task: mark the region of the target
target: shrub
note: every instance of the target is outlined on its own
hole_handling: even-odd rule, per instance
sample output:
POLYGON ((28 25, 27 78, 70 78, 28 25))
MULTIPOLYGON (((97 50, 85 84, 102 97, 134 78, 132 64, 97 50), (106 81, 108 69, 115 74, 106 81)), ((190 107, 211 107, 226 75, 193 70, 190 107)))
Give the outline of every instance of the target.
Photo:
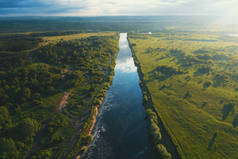
POLYGON ((87 135, 89 136, 83 136, 81 139, 81 145, 85 145, 83 146, 90 144, 92 142, 93 138, 93 136, 91 135, 87 135))
POLYGON ((14 141, 10 138, 1 138, 0 141, 0 157, 1 159, 18 158, 19 153, 16 146, 14 141))
POLYGON ((52 157, 52 152, 48 150, 43 150, 38 153, 32 156, 32 159, 51 159, 52 157))
POLYGON ((39 129, 39 124, 36 120, 29 118, 24 119, 21 123, 20 122, 16 128, 19 135, 19 137, 24 138, 31 137, 35 135, 35 134, 39 129))
POLYGON ((148 118, 149 124, 149 131, 152 142, 152 145, 156 145, 161 142, 162 137, 159 126, 158 125, 158 118, 155 112, 154 113, 151 109, 147 109, 146 112, 148 118))
POLYGON ((162 136, 159 130, 160 129, 158 129, 154 131, 152 135, 152 144, 155 145, 161 142, 162 136))
POLYGON ((83 146, 80 150, 83 154, 87 149, 87 146, 83 146))
POLYGON ((173 157, 171 155, 167 150, 162 144, 157 144, 155 148, 155 150, 156 156, 157 156, 162 159, 170 159, 173 157))
POLYGON ((0 106, 0 133, 2 130, 6 130, 9 126, 10 127, 12 122, 11 121, 11 117, 9 115, 8 109, 7 108, 2 106, 1 108, 0 106))
POLYGON ((146 113, 147 117, 149 120, 150 121, 154 121, 152 122, 158 123, 158 119, 156 113, 154 112, 150 109, 146 109, 146 113))

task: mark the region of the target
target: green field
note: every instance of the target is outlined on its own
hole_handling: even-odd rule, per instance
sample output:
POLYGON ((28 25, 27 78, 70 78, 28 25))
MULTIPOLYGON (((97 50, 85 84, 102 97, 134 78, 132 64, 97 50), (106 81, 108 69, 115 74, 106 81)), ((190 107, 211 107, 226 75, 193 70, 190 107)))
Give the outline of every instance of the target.
POLYGON ((149 91, 152 97, 153 105, 155 108, 173 141, 181 157, 188 159, 233 159, 237 158, 238 142, 238 61, 238 38, 226 35, 210 33, 211 34, 203 34, 187 32, 179 32, 177 33, 158 33, 150 35, 146 34, 130 34, 129 39, 131 47, 137 58, 143 74, 143 80, 149 91))

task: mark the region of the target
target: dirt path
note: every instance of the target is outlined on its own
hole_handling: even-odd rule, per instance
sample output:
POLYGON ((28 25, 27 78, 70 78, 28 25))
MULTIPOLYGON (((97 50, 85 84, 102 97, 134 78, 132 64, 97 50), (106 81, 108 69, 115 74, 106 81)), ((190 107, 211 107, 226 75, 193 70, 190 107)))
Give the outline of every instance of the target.
POLYGON ((96 121, 98 113, 98 107, 100 106, 96 107, 95 108, 95 115, 94 113, 92 124, 89 130, 88 136, 89 135, 91 135, 93 130, 96 123, 96 121))
POLYGON ((56 112, 61 112, 62 111, 62 107, 63 109, 66 105, 67 104, 67 100, 70 94, 70 92, 64 92, 64 94, 58 106, 57 107, 56 112))
MULTIPOLYGON (((83 127, 83 125, 87 119, 89 115, 90 114, 86 114, 82 116, 80 116, 75 120, 77 124, 76 125, 77 134, 75 136, 72 140, 69 146, 67 147, 69 147, 68 151, 66 151, 62 157, 61 158, 61 159, 65 159, 66 157, 70 152, 73 147, 79 139, 80 137, 80 133, 83 127)), ((103 83, 97 90, 95 94, 90 98, 88 105, 88 107, 92 106, 93 102, 95 98, 102 89, 103 87, 103 83)), ((96 123, 96 121, 98 113, 99 106, 97 106, 96 111, 96 113, 93 119, 92 126, 91 124, 89 134, 91 134, 93 130, 96 123)), ((109 71, 108 69, 106 72, 105 78, 104 76, 104 80, 105 82, 108 77, 110 72, 109 71)), ((108 63, 108 68, 109 68, 112 62, 113 58, 113 56, 111 56, 110 61, 108 63)), ((77 159, 78 156, 79 158, 78 152, 77 155, 74 157, 77 159)))

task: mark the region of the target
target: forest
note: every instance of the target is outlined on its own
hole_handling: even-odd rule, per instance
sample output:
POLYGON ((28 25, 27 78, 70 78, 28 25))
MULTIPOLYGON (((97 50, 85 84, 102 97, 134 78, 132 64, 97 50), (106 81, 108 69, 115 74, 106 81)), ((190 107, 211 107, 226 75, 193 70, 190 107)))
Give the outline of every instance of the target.
POLYGON ((95 115, 95 108, 99 106, 111 82, 113 74, 113 70, 118 49, 118 36, 116 32, 81 34, 77 31, 65 32, 53 32, 10 34, 4 34, 0 35, 0 133, 0 158, 5 159, 17 159, 30 158, 34 159, 51 158, 72 158, 85 149, 92 139, 89 132, 92 124, 92 120, 95 115), (67 98, 67 107, 63 106, 60 103, 63 98, 67 98), (61 37, 61 39, 54 41, 54 37, 61 37), (67 36, 74 34, 73 38, 67 36), (50 43, 46 38, 51 38, 50 43), (68 99, 65 95, 68 94, 68 99))
POLYGON ((46 32, 42 34, 54 34, 55 32, 63 34, 67 34, 67 32, 82 32, 82 33, 106 31, 123 32, 128 32, 133 31, 141 33, 156 32, 163 32, 167 33, 174 32, 203 32, 205 33, 209 31, 216 32, 227 31, 236 33, 238 30, 236 26, 227 26, 213 25, 217 17, 211 16, 107 16, 85 17, 46 17, 33 17, 30 16, 26 17, 0 17, 0 33, 4 34, 13 33, 25 33, 23 32, 31 33, 35 36, 40 33, 46 32))

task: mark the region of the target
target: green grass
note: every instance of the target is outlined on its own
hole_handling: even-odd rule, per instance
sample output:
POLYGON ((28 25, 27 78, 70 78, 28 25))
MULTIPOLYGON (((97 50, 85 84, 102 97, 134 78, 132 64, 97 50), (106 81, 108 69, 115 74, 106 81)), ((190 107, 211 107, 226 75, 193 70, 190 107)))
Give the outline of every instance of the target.
POLYGON ((182 158, 190 159, 195 158, 203 159, 207 158, 211 159, 220 158, 232 159, 237 157, 238 143, 238 128, 232 125, 238 112, 238 93, 235 89, 238 82, 236 77, 238 68, 237 61, 238 46, 237 39, 227 40, 227 38, 220 35, 210 34, 212 35, 184 33, 175 33, 173 34, 159 33, 151 35, 135 34, 129 36, 130 43, 137 57, 144 75, 144 81, 150 92, 154 106, 166 127, 182 158), (234 103, 232 110, 224 108, 226 104, 234 103), (206 88, 204 85, 205 82, 210 82, 210 86, 206 88), (177 73, 169 72, 173 69, 183 73, 177 73), (209 73, 202 71, 208 67, 209 73), (166 66, 167 70, 164 71, 160 70, 166 66))

